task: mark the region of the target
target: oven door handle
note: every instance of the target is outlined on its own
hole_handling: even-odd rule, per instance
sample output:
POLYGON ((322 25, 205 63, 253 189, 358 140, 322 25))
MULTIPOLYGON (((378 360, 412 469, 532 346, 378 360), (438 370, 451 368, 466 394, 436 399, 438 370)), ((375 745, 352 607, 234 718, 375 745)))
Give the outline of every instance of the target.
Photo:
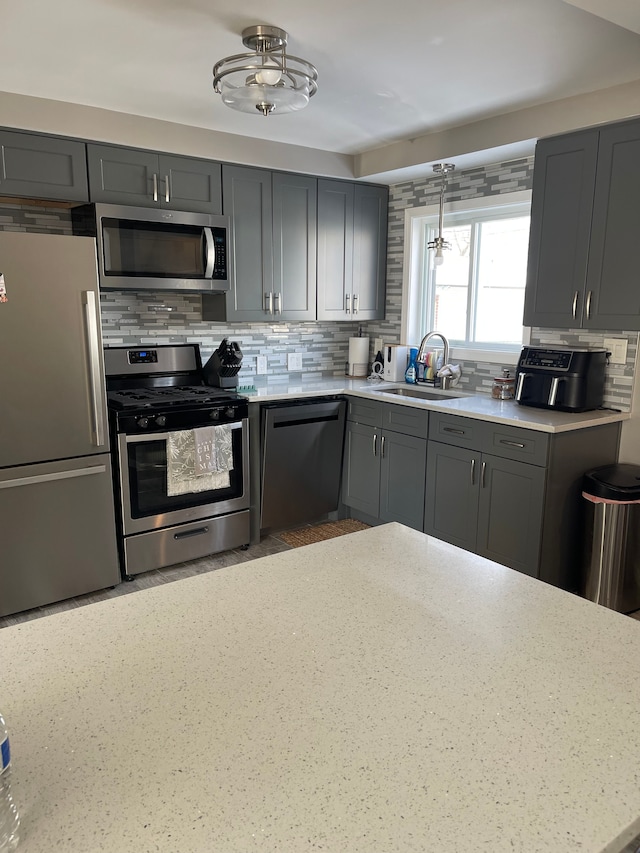
MULTIPOLYGON (((174 430, 171 432, 153 433, 130 435, 125 435, 125 440, 127 444, 134 443, 165 440, 168 439, 172 432, 176 432, 180 430, 174 430)), ((242 429, 244 425, 243 421, 227 424, 231 430, 242 429)))

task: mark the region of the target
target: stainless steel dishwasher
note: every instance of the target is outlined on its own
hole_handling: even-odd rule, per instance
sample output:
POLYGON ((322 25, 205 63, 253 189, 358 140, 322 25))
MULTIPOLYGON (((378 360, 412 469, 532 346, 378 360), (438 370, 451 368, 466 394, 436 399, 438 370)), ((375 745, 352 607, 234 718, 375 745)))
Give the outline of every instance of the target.
POLYGON ((320 519, 336 509, 339 501, 346 408, 344 399, 315 399, 306 401, 266 404, 262 406, 262 430, 261 529, 280 529, 320 519))

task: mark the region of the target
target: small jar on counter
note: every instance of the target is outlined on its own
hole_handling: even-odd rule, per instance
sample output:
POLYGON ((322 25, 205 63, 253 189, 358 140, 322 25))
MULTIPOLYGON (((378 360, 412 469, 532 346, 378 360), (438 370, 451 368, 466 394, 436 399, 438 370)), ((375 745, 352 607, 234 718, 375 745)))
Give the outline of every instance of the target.
POLYGON ((494 399, 505 400, 513 399, 515 395, 515 379, 510 374, 510 370, 506 368, 502 368, 502 376, 494 378, 492 389, 492 396, 494 399))

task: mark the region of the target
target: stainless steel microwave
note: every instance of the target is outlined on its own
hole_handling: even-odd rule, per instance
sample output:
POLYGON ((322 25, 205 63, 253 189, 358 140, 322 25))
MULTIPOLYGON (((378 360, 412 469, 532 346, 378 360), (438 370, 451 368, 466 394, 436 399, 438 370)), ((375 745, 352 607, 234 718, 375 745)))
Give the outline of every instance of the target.
POLYGON ((99 286, 105 290, 151 290, 213 293, 229 290, 231 281, 230 220, 227 216, 103 204, 92 204, 72 208, 73 233, 97 238, 99 286))

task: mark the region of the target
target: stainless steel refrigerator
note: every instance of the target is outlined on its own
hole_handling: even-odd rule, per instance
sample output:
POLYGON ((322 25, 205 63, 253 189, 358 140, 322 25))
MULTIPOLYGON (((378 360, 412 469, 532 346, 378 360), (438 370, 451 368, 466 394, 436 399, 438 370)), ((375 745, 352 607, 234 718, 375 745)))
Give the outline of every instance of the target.
POLYGON ((117 584, 119 579, 102 351, 95 239, 91 238, 28 233, 0 232, 0 617, 117 584))

